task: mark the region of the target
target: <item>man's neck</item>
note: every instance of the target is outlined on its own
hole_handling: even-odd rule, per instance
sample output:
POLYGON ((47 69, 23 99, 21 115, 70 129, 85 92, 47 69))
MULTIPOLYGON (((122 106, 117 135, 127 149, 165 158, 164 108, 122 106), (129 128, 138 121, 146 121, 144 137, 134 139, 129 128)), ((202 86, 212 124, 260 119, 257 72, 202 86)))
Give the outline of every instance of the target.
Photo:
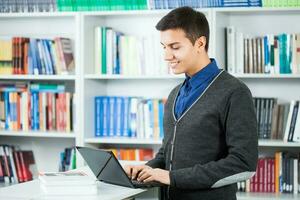
POLYGON ((202 58, 200 58, 198 63, 197 66, 188 72, 186 74, 190 77, 191 77, 198 72, 204 68, 209 64, 211 63, 211 61, 208 56, 209 55, 207 55, 203 56, 202 58))

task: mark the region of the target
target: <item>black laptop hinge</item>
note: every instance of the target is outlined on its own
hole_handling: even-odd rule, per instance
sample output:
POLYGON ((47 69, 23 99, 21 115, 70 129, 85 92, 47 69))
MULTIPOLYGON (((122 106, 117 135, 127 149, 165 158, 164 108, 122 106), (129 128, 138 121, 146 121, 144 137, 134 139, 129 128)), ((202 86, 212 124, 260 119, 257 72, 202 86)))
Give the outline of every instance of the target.
POLYGON ((96 177, 98 178, 102 172, 105 168, 108 163, 112 157, 111 155, 108 160, 106 162, 104 166, 100 171, 96 177))

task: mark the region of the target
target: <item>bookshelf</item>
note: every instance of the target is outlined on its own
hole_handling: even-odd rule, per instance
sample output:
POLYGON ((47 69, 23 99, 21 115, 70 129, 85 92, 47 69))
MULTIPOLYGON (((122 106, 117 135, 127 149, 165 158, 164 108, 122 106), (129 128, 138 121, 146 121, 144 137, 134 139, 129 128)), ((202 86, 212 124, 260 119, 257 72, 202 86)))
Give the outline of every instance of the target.
MULTIPOLYGON (((139 37, 151 34, 157 34, 154 27, 157 21, 170 10, 145 10, 140 11, 67 12, 57 13, 16 13, 0 14, 0 26, 8 28, 0 30, 0 36, 14 36, 17 32, 19 36, 41 37, 48 37, 63 36, 71 38, 74 43, 76 68, 75 75, 56 75, 52 76, 42 75, 38 76, 24 75, 12 75, 8 76, 0 75, 0 81, 40 81, 61 82, 68 84, 76 93, 75 103, 76 107, 76 125, 73 133, 54 133, 32 132, 26 133, 0 132, 1 143, 17 144, 25 148, 33 149, 36 156, 37 165, 43 170, 52 171, 57 169, 59 152, 65 147, 74 145, 111 148, 116 147, 132 147, 136 148, 149 147, 157 151, 162 141, 156 140, 128 139, 118 138, 94 138, 94 97, 99 95, 118 96, 140 96, 148 98, 166 98, 173 87, 184 80, 184 76, 164 75, 131 76, 117 75, 106 75, 96 74, 94 68, 94 26, 109 26, 123 33, 139 37)), ((224 27, 229 26, 234 26, 241 31, 253 35, 263 35, 269 33, 277 34, 285 32, 290 33, 300 32, 300 28, 294 25, 300 21, 299 8, 210 8, 212 9, 198 9, 205 13, 210 24, 211 33, 209 55, 216 58, 219 67, 225 67, 225 44, 224 27)), ((294 99, 299 99, 300 74, 287 74, 233 74, 247 84, 254 96, 261 97, 277 97, 280 101, 287 102, 294 99)), ((272 155, 276 151, 284 150, 300 152, 300 143, 287 143, 275 140, 259 140, 259 153, 272 155)), ((282 194, 238 193, 238 199, 298 199, 299 195, 294 196, 282 194)), ((79 157, 78 163, 79 167, 85 163, 79 157)), ((139 163, 141 162, 122 161, 122 163, 139 163)))
MULTIPOLYGON (((79 72, 80 65, 79 50, 79 32, 78 28, 79 24, 79 18, 77 13, 65 13, 0 13, 0 27, 1 25, 0 37, 25 37, 47 39, 52 39, 55 37, 66 37, 72 39, 73 52, 75 60, 76 69, 74 74, 60 75, 0 75, 0 83, 13 83, 17 82, 28 83, 39 83, 62 84, 66 86, 66 91, 75 93, 74 102, 77 106, 78 98, 80 95, 78 86, 80 85, 79 72)), ((56 131, 14 131, 0 130, 0 144, 7 144, 16 146, 23 150, 32 150, 34 154, 36 166, 39 171, 58 171, 60 158, 60 154, 65 148, 74 146, 81 143, 78 136, 81 131, 79 130, 80 126, 74 118, 74 128, 72 132, 56 131)), ((78 115, 80 108, 75 111, 74 116, 78 115)))

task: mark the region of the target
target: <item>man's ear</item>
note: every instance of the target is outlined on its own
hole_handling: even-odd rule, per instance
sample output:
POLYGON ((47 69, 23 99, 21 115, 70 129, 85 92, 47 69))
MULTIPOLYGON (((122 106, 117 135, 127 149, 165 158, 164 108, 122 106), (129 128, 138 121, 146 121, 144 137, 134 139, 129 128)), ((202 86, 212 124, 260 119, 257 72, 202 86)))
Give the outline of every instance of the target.
POLYGON ((195 42, 195 47, 196 47, 198 51, 200 51, 204 50, 205 52, 206 41, 206 37, 204 36, 200 36, 195 42))

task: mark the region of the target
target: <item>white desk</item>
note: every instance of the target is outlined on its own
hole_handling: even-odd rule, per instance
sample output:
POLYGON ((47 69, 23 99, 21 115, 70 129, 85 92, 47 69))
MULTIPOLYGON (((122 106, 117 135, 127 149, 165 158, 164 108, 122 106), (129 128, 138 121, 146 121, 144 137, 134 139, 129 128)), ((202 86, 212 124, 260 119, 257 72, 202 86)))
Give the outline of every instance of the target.
MULTIPOLYGON (((146 191, 142 189, 133 189, 125 187, 117 186, 100 182, 98 182, 98 195, 84 196, 45 196, 43 195, 40 189, 39 180, 34 180, 29 182, 14 185, 2 188, 0 188, 0 200, 51 200, 108 200, 119 200, 123 199, 137 195, 146 191)), ((86 167, 79 170, 88 173, 86 174, 91 174, 91 171, 86 167)))

